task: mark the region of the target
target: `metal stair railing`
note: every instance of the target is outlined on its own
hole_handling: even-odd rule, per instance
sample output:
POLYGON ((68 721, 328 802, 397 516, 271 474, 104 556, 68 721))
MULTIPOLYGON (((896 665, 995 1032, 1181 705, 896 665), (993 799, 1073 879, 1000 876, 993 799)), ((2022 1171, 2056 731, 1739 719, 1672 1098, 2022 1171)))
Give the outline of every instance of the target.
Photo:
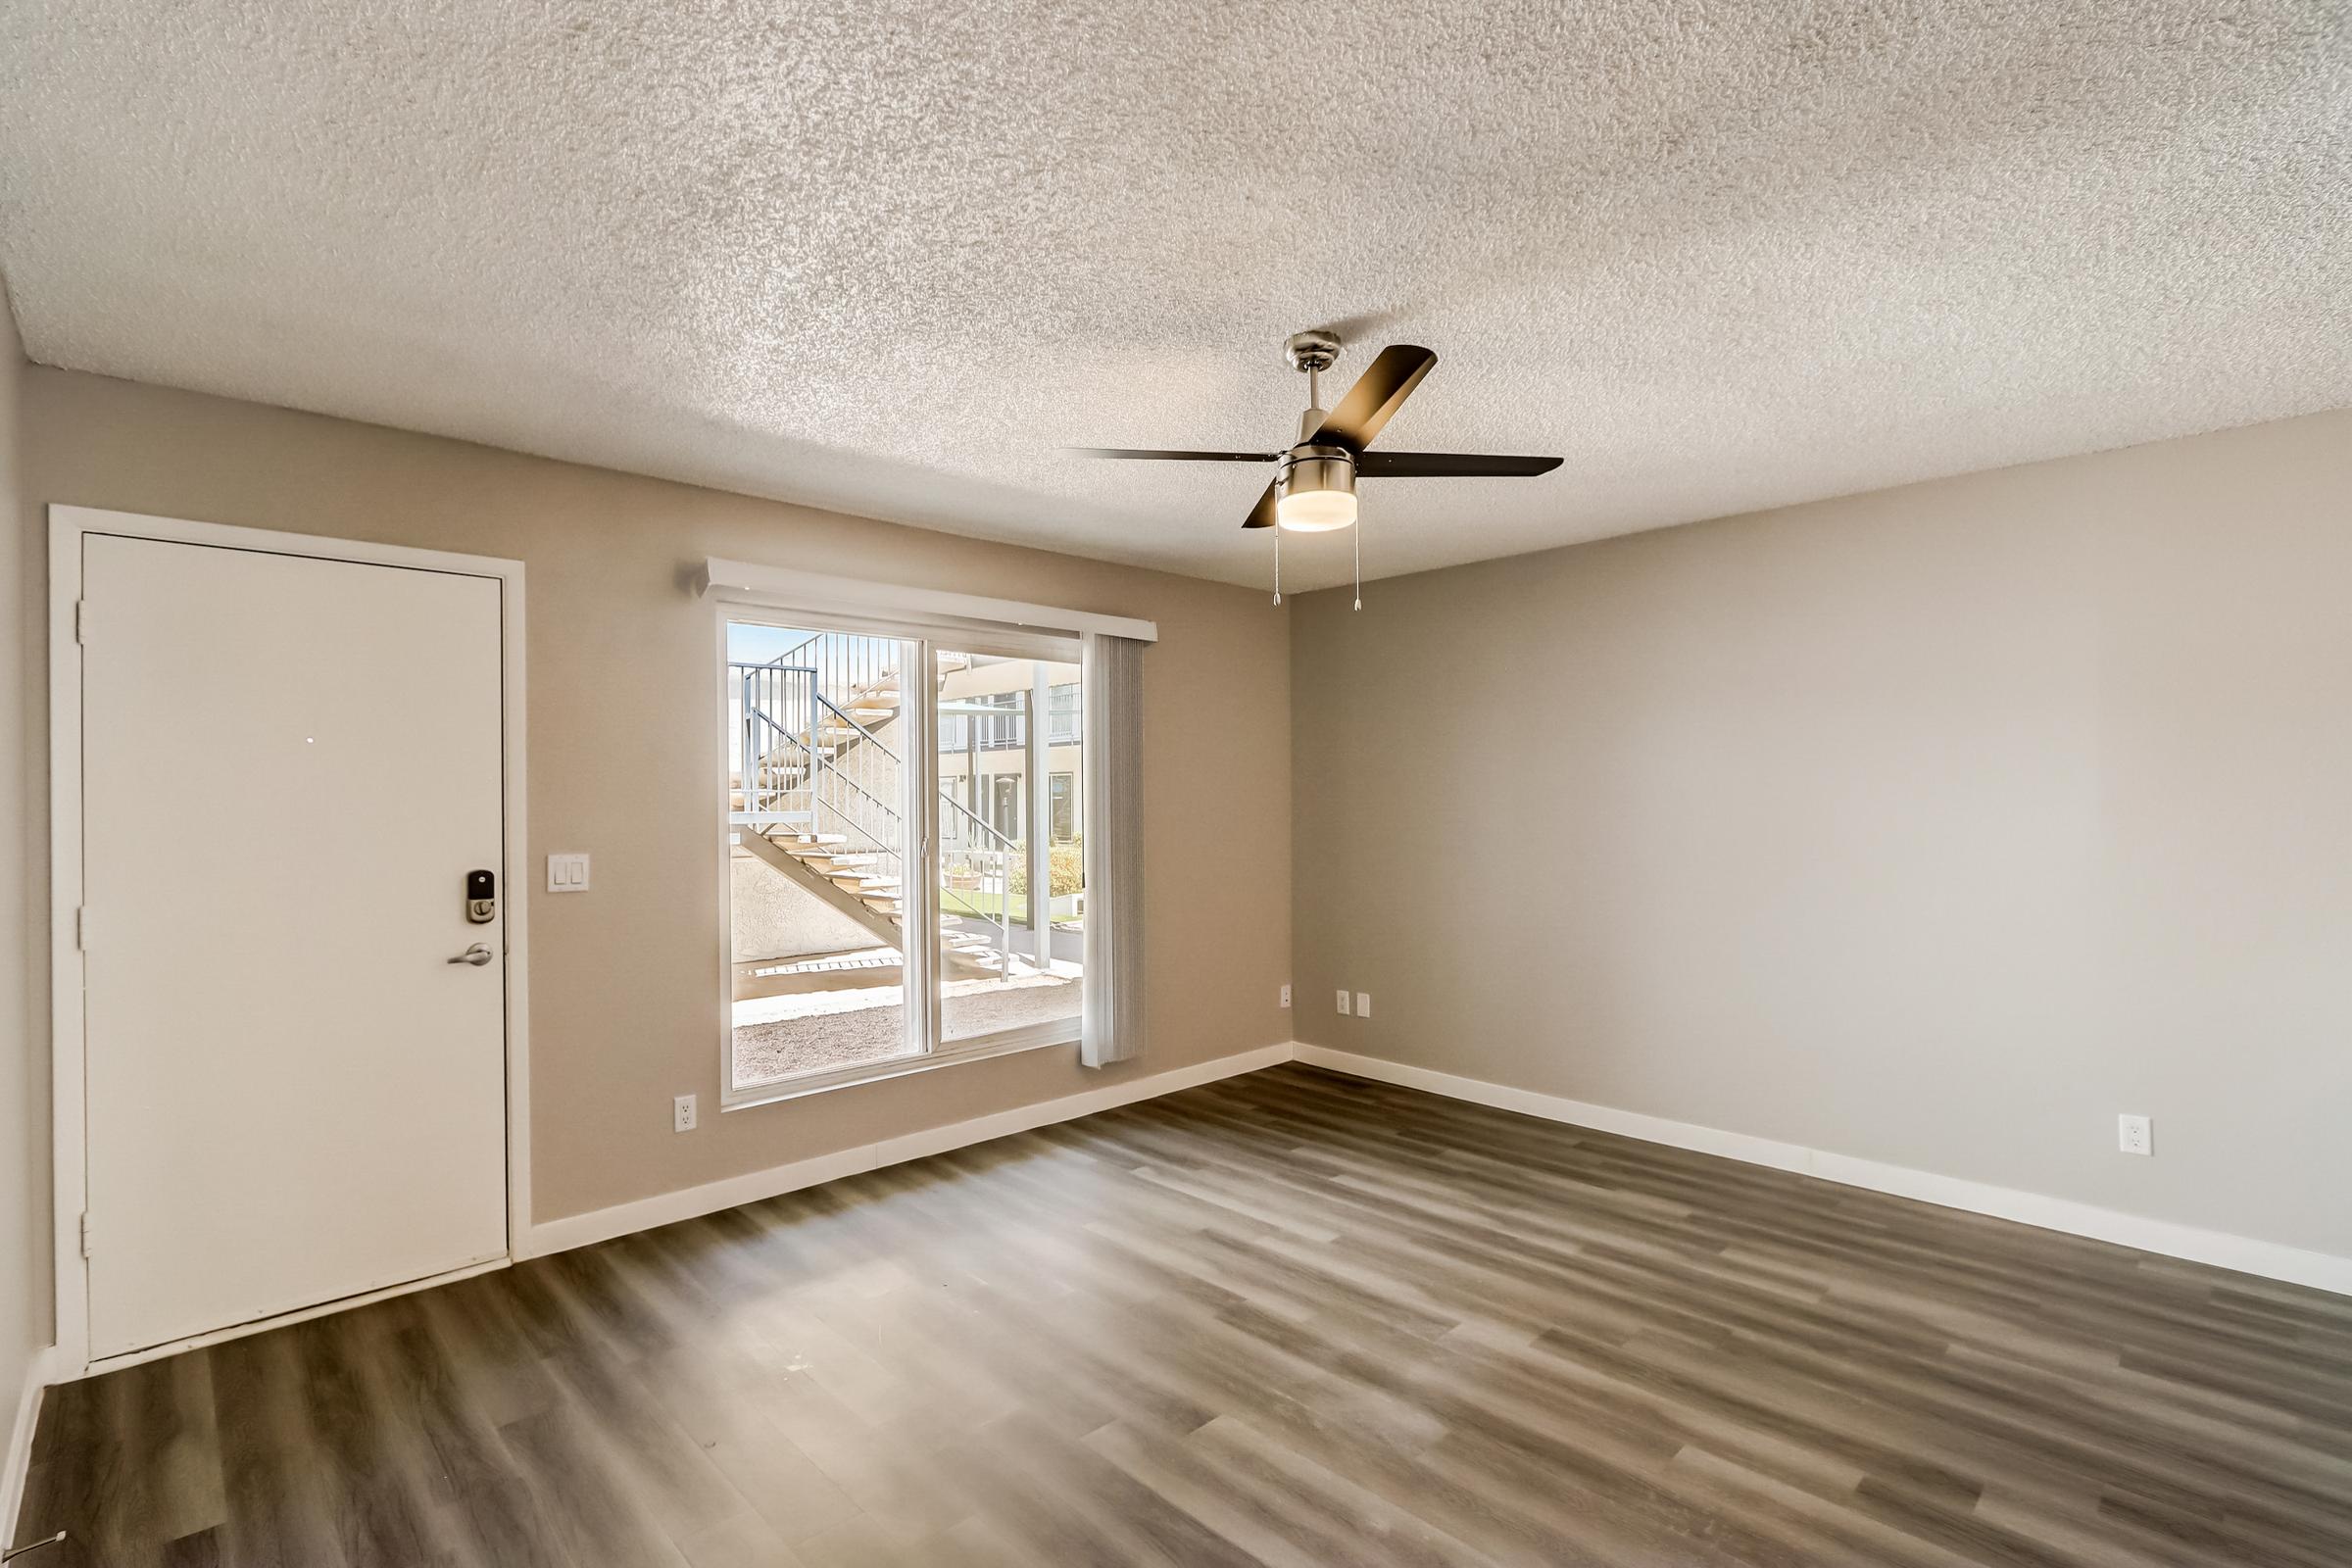
POLYGON ((823 694, 816 666, 780 664, 772 662, 756 664, 737 662, 730 665, 738 681, 737 704, 745 812, 761 816, 775 814, 778 799, 803 793, 825 797, 827 776, 839 772, 864 787, 866 793, 879 801, 895 792, 898 756, 869 729, 823 694), (881 760, 853 755, 862 751, 861 742, 879 746, 881 760), (785 743, 798 742, 797 752, 785 743))
POLYGON ((955 813, 951 823, 966 835, 973 828, 996 844, 941 846, 942 883, 939 893, 943 910, 953 902, 961 917, 980 920, 994 928, 1000 977, 1008 981, 1011 976, 1012 931, 1012 867, 1026 858, 1018 843, 1003 834, 942 789, 938 799, 955 813), (950 855, 959 863, 969 863, 976 886, 968 890, 950 888, 950 855), (995 895, 996 913, 989 914, 985 897, 995 895), (979 902, 964 896, 967 891, 982 896, 979 902))
MULTIPOLYGON (((839 853, 872 855, 899 889, 902 909, 911 893, 905 872, 903 820, 883 795, 896 793, 901 755, 823 692, 819 667, 769 662, 730 664, 741 682, 743 809, 737 819, 759 832, 803 819, 809 835, 840 829, 847 847, 839 853), (857 760, 845 768, 822 740, 827 716, 857 736, 857 760), (879 757, 894 774, 886 783, 873 777, 872 763, 879 757)), ((942 789, 938 795, 961 843, 954 851, 978 885, 934 890, 943 907, 993 926, 1001 979, 1011 979, 1012 926, 1012 867, 1025 858, 1020 846, 942 789)))
POLYGON ((772 666, 813 669, 815 689, 843 708, 854 706, 850 699, 871 691, 901 673, 894 659, 900 645, 892 639, 850 633, 819 632, 768 662, 772 666))
POLYGON ((782 797, 793 792, 785 768, 772 755, 799 726, 794 718, 805 708, 796 689, 804 678, 813 678, 813 667, 770 663, 732 663, 730 667, 737 677, 739 771, 742 815, 758 826, 769 825, 762 819, 782 814, 782 797))
MULTIPOLYGON (((810 695, 830 700, 833 713, 857 724, 854 732, 838 743, 837 754, 852 752, 874 733, 855 718, 859 712, 888 711, 906 699, 896 655, 903 646, 894 640, 858 634, 825 632, 812 635, 762 664, 736 663, 737 669, 769 669, 806 673, 810 695)), ((796 715, 778 710, 782 724, 798 734, 805 728, 796 715)), ((792 707, 812 708, 814 704, 804 702, 792 707)))

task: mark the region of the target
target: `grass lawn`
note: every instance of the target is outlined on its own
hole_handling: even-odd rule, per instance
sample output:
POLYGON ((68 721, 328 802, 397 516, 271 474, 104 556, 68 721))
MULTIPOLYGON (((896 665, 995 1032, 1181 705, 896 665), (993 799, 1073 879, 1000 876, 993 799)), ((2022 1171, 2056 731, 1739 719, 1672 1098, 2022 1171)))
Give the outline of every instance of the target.
MULTIPOLYGON (((944 914, 964 915, 993 921, 1002 917, 1003 907, 1009 899, 1010 918, 1017 924, 1025 924, 1028 918, 1028 897, 1025 892, 1006 895, 993 891, 942 889, 940 906, 944 914)), ((1075 895, 1054 900, 1060 907, 1054 911, 1055 924, 1073 924, 1078 918, 1075 908, 1075 895)))
POLYGON ((1009 899, 1011 919, 1018 923, 1026 923, 1028 899, 1025 893, 1004 894, 993 891, 967 890, 942 890, 941 906, 943 913, 994 920, 1003 917, 1004 906, 1009 899))

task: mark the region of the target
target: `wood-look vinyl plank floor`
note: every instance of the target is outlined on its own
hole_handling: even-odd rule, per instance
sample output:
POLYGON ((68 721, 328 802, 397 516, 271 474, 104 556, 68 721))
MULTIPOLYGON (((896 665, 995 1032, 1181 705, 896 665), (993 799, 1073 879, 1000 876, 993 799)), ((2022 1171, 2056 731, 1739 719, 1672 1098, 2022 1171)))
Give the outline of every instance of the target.
POLYGON ((1039 1565, 1742 1568, 2344 1568, 2352 1563, 2352 1299, 1291 1065, 868 1175, 49 1391, 16 1542, 71 1533, 26 1568, 948 1568, 1039 1565))

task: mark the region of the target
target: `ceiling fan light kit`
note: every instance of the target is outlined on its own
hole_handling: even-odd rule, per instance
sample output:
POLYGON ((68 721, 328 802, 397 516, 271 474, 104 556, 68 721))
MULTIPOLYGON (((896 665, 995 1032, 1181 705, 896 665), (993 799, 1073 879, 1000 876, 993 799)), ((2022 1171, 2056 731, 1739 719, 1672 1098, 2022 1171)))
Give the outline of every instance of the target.
POLYGON ((1285 457, 1277 482, 1276 519, 1278 528, 1300 532, 1332 531, 1354 524, 1358 514, 1352 455, 1338 447, 1301 448, 1285 457))
MULTIPOLYGON (((1276 529, 1275 603, 1280 605, 1280 532, 1335 532, 1358 522, 1356 483, 1359 476, 1534 476, 1559 466, 1560 458, 1366 452, 1372 440, 1436 364, 1435 353, 1417 345, 1392 345, 1382 351, 1334 410, 1321 408, 1319 374, 1333 365, 1343 344, 1327 329, 1296 333, 1285 344, 1289 363, 1308 377, 1308 404, 1300 418, 1297 443, 1283 451, 1263 454, 1176 450, 1070 449, 1080 455, 1098 458, 1214 462, 1274 462, 1278 469, 1243 525, 1276 529)), ((1360 609, 1360 540, 1355 555, 1359 569, 1356 608, 1360 609)))

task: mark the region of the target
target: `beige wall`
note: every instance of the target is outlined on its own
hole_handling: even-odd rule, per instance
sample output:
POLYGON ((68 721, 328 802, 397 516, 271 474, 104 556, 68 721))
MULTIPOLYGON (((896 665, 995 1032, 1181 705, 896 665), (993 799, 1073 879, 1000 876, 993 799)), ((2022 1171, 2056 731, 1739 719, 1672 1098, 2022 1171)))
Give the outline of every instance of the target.
POLYGON ((15 609, 0 639, 0 1434, 15 1420, 14 1399, 34 1352, 50 1343, 46 1062, 34 1062, 34 1042, 47 1042, 46 1027, 33 1014, 31 921, 46 921, 46 889, 25 873, 34 830, 26 806, 33 765, 25 699, 28 662, 35 650, 41 589, 27 569, 31 518, 18 502, 21 469, 20 396, 25 368, 4 286, 0 286, 0 605, 15 609))
POLYGON ((539 1219, 577 1213, 1279 1042, 1290 1036, 1277 997, 1289 964, 1289 718, 1285 617, 1249 590, 957 538, 279 410, 39 368, 27 377, 27 498, 522 559, 528 571, 530 847, 534 869, 550 850, 593 855, 593 891, 552 898, 530 890, 533 1181, 539 1219), (711 612, 682 586, 686 571, 709 554, 1157 619, 1163 640, 1147 656, 1146 765, 1172 775, 1203 755, 1218 759, 1220 790, 1149 789, 1146 848, 1152 1051, 1145 1061, 1090 1073, 1068 1048, 1035 1052, 719 1115, 721 996, 711 612), (669 1099, 691 1091, 704 1097, 701 1130, 671 1134, 669 1099))
POLYGON ((2352 1247, 2352 413, 2339 413, 1372 583, 1357 614, 1339 592, 1303 596, 1293 618, 1298 1038, 1515 1086, 2331 1252, 2352 1247), (2155 1116, 2155 1158, 2116 1152, 2118 1111, 2155 1116), (1331 992, 1343 983, 1375 995, 1370 1020, 1337 1018, 1331 992))

